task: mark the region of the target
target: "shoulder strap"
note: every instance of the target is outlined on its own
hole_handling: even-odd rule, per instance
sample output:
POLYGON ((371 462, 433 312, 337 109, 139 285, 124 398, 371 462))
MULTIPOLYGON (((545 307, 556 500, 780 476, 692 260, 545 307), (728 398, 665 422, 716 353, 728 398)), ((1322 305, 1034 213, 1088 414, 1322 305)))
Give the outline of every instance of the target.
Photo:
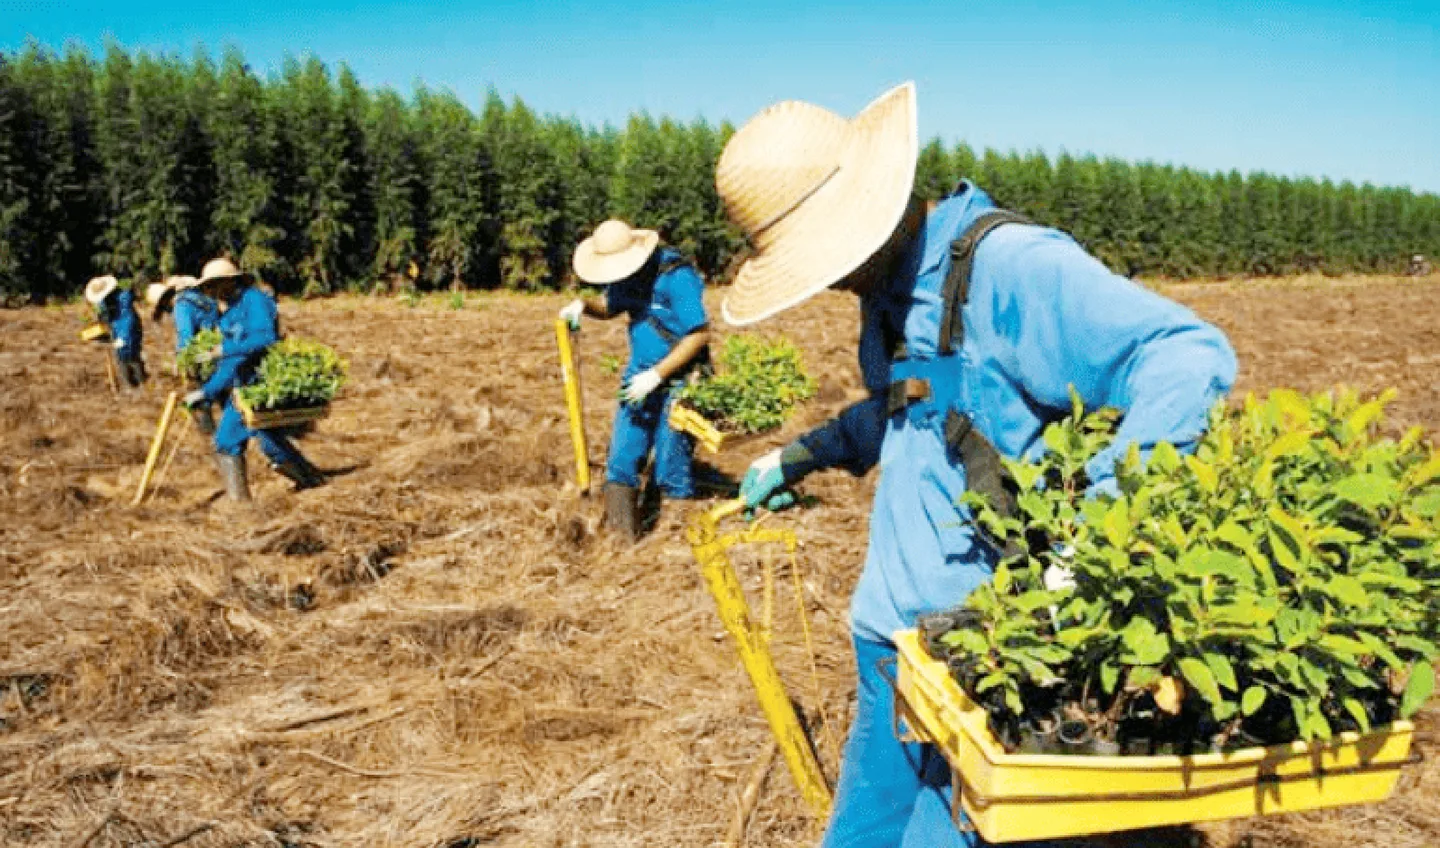
POLYGON ((961 346, 965 334, 961 313, 967 300, 975 254, 981 240, 998 227, 1007 224, 1031 224, 1028 218, 1008 210, 996 210, 980 215, 951 246, 951 265, 942 289, 943 309, 937 344, 938 355, 949 355, 961 346))
POLYGON ((687 259, 682 256, 678 256, 660 263, 657 270, 657 277, 668 273, 682 267, 691 267, 692 263, 687 259))

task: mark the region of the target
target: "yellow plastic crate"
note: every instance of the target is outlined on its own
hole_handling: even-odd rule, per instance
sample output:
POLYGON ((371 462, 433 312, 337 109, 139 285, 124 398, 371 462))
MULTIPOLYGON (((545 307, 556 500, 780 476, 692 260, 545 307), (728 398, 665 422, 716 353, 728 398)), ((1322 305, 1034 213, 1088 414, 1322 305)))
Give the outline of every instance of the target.
POLYGON ((299 425, 315 421, 328 416, 330 408, 329 404, 308 407, 274 410, 254 410, 237 392, 233 395, 235 404, 241 415, 244 423, 248 429, 272 429, 299 425))
POLYGON ((765 434, 747 434, 727 433, 722 431, 697 411, 686 404, 677 402, 671 405, 668 421, 671 428, 679 432, 687 433, 696 439, 697 443, 713 454, 720 452, 724 448, 745 444, 765 434))
POLYGON ((82 341, 105 341, 109 340, 109 330, 104 324, 97 323, 86 326, 80 333, 80 337, 82 341))
POLYGON ((896 712, 910 739, 935 744, 951 765, 955 794, 952 810, 960 827, 973 827, 991 843, 1075 836, 1238 817, 1283 813, 1379 801, 1390 795, 1403 765, 1419 761, 1410 751, 1413 726, 1403 720, 1365 735, 1345 733, 1326 743, 1295 743, 1189 756, 1073 756, 1006 753, 987 725, 987 713, 965 695, 944 664, 930 657, 917 630, 897 632, 896 712))

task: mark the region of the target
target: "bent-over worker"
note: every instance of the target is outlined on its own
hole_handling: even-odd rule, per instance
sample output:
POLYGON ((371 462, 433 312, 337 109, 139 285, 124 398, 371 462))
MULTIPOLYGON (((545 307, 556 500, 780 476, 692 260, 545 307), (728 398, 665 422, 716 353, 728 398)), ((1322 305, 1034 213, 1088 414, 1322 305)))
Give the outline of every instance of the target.
POLYGON ((602 319, 628 315, 631 357, 623 373, 622 399, 616 413, 606 472, 605 495, 607 523, 632 541, 638 534, 638 490, 640 473, 653 448, 652 481, 668 499, 694 498, 692 463, 694 440, 667 425, 675 391, 697 367, 708 361, 709 324, 703 304, 703 280, 690 262, 672 247, 662 246, 657 232, 633 228, 620 220, 607 220, 576 248, 572 262, 576 275, 582 282, 606 287, 603 298, 575 299, 559 312, 576 329, 582 314, 602 319))
POLYGON ((759 113, 728 142, 717 167, 717 188, 731 218, 747 236, 755 253, 741 268, 723 307, 725 320, 740 326, 764 320, 833 286, 858 295, 862 322, 859 363, 871 395, 785 447, 755 460, 741 486, 748 505, 766 505, 778 491, 820 468, 842 468, 858 475, 880 465, 866 560, 851 605, 851 619, 858 674, 858 705, 844 755, 825 846, 935 846, 979 844, 951 823, 949 766, 932 746, 899 742, 891 725, 894 693, 876 667, 896 654, 891 634, 914 625, 919 614, 954 607, 992 576, 999 554, 978 534, 962 494, 998 488, 998 457, 1038 456, 1044 426, 1068 414, 1072 386, 1088 408, 1117 407, 1125 414, 1113 446, 1097 455, 1087 469, 1097 490, 1114 490, 1114 465, 1133 443, 1145 453, 1161 440, 1192 448, 1207 424, 1207 412, 1231 387, 1237 363, 1225 336, 1187 309, 1110 272, 1067 235, 1004 212, 978 187, 965 181, 929 213, 912 191, 917 157, 916 115, 913 83, 885 93, 851 121, 803 101, 782 102, 759 113))
POLYGON ((228 259, 220 258, 207 262, 198 283, 202 291, 226 305, 218 324, 223 342, 202 356, 216 363, 215 371, 202 387, 186 394, 185 403, 190 409, 202 403, 224 402, 222 415, 213 439, 226 492, 233 501, 250 501, 245 455, 246 446, 253 436, 274 470, 293 482, 298 490, 324 484, 324 477, 279 431, 247 428, 233 396, 237 389, 254 381, 258 365, 270 346, 279 340, 278 308, 273 297, 256 285, 228 259))
POLYGON ((85 288, 85 297, 94 309, 97 317, 106 327, 112 340, 112 353, 119 372, 130 388, 138 388, 147 378, 143 357, 143 329, 134 305, 135 295, 129 288, 121 288, 116 277, 108 275, 91 279, 85 288))
MULTIPOLYGON (((196 334, 203 330, 217 329, 221 313, 216 301, 199 290, 199 278, 187 275, 171 276, 164 284, 153 284, 147 289, 146 300, 152 307, 152 320, 159 324, 167 313, 172 315, 175 329, 175 349, 177 357, 184 351, 196 334)), ((197 427, 205 436, 213 436, 216 427, 212 406, 206 401, 191 406, 190 412, 197 427)))

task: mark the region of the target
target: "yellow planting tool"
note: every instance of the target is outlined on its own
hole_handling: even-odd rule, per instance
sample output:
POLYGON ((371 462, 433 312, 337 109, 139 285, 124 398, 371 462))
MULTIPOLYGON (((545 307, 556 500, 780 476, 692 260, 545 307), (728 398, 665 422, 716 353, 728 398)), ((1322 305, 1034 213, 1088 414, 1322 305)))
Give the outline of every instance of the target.
POLYGON ((135 495, 132 501, 132 505, 139 505, 143 500, 146 489, 153 474, 172 421, 179 397, 177 391, 171 391, 168 396, 149 449, 143 473, 135 495))
MULTIPOLYGON (((731 546, 748 543, 781 544, 791 556, 796 595, 811 661, 811 668, 818 708, 818 678, 802 594, 802 585, 794 555, 799 542, 792 531, 754 526, 721 535, 717 526, 723 519, 740 513, 746 506, 741 498, 723 503, 691 519, 686 534, 708 587, 716 602, 721 620, 734 641, 743 664, 755 688, 759 703, 788 767, 805 801, 819 818, 827 818, 831 805, 831 792, 812 745, 799 720, 777 670, 769 647, 773 576, 767 571, 762 621, 757 625, 753 620, 742 586, 726 552, 731 546)), ((827 735, 832 731, 825 722, 827 735)))
POLYGON ((572 333, 567 321, 562 318, 555 321, 555 329, 562 368, 562 373, 572 441, 574 447, 577 485, 582 493, 588 493, 590 485, 590 472, 588 452, 583 417, 583 404, 578 363, 575 354, 572 333))

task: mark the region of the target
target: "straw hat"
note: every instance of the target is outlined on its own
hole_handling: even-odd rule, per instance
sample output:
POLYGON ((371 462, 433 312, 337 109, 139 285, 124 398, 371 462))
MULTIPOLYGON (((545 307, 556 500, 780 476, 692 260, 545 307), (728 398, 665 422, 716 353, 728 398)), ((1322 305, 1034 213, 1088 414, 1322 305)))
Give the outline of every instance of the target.
POLYGON ((173 291, 171 285, 167 282, 162 283, 158 282, 149 284, 146 288, 145 295, 145 299, 148 305, 157 306, 167 294, 173 291))
POLYGON ((221 257, 208 261, 203 269, 201 277, 196 281, 195 285, 202 285, 221 280, 243 277, 244 273, 229 259, 221 257))
POLYGON ((606 285, 625 279, 643 267, 659 244, 659 234, 652 230, 633 228, 623 221, 611 219, 600 224, 591 236, 576 246, 572 264, 577 276, 585 282, 597 285, 606 285))
POLYGON ((166 285, 178 292, 199 286, 201 282, 199 278, 187 275, 173 275, 166 280, 166 285))
POLYGON ((803 101, 784 101, 759 112, 730 139, 720 157, 715 185, 729 217, 746 234, 754 253, 740 268, 721 308, 726 322, 739 326, 752 324, 795 305, 843 279, 884 246, 903 217, 912 192, 918 149, 914 83, 909 81, 881 95, 852 120, 803 101))
POLYGON ((98 306, 112 293, 118 288, 118 279, 112 275, 92 278, 87 284, 84 295, 86 300, 93 305, 98 306))

